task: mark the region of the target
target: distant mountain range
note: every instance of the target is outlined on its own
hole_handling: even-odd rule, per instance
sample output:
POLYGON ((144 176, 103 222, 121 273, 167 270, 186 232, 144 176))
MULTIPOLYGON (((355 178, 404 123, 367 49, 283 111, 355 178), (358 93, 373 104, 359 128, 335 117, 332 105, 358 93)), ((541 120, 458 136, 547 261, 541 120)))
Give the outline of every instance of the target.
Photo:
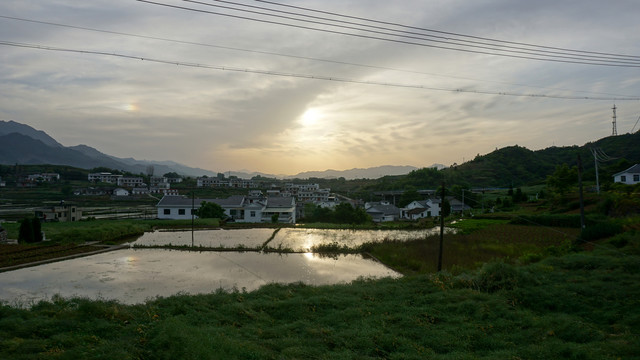
MULTIPOLYGON (((155 174, 164 174, 172 171, 185 176, 216 176, 217 172, 199 168, 195 168, 171 161, 160 161, 138 160, 131 158, 119 158, 105 154, 87 145, 81 145, 66 147, 44 132, 14 121, 0 121, 0 164, 10 165, 17 164, 31 165, 40 164, 66 165, 86 169, 101 167, 126 171, 136 174, 141 173, 146 173, 149 166, 153 166, 155 174)), ((247 171, 232 171, 224 173, 246 179, 258 176, 273 178, 338 178, 342 177, 349 180, 359 178, 375 179, 389 175, 403 175, 419 168, 411 166, 393 166, 389 165, 364 169, 314 171, 301 173, 294 175, 276 175, 247 171)), ((442 168, 439 163, 432 166, 442 168)))

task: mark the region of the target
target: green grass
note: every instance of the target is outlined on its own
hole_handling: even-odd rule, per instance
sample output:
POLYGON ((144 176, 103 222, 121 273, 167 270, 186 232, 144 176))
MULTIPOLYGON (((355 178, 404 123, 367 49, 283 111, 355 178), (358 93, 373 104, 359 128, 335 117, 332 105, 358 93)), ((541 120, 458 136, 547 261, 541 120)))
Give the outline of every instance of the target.
MULTIPOLYGON (((151 231, 155 228, 191 228, 191 220, 129 220, 97 220, 73 222, 48 222, 42 224, 42 229, 45 233, 46 238, 54 242, 65 243, 81 243, 93 241, 106 242, 112 242, 142 235, 144 232, 151 231)), ((220 223, 218 219, 196 219, 194 223, 195 227, 199 228, 206 227, 204 228, 218 227, 220 223)), ((6 223, 2 226, 7 229, 8 237, 12 239, 17 239, 19 227, 19 223, 6 223)))
MULTIPOLYGON (((464 220, 454 225, 461 227, 463 232, 459 234, 445 234, 443 242, 443 268, 451 272, 458 273, 465 269, 474 269, 491 260, 502 259, 513 262, 520 260, 524 262, 532 262, 538 260, 547 255, 565 251, 577 237, 580 229, 564 228, 537 227, 509 224, 504 220, 464 220)), ((437 271, 437 264, 439 244, 439 236, 430 236, 424 239, 405 242, 389 241, 362 245, 362 250, 369 253, 390 267, 404 274, 418 274, 431 273, 437 271)))
POLYGON ((117 302, 54 298, 52 302, 41 302, 26 310, 0 305, 0 358, 15 359, 302 359, 561 359, 640 359, 640 233, 625 233, 626 245, 617 248, 612 242, 600 244, 593 252, 570 253, 560 257, 550 257, 533 264, 518 266, 503 262, 492 262, 478 269, 455 276, 448 273, 408 276, 399 279, 359 280, 350 285, 316 286, 271 284, 251 293, 239 292, 191 296, 179 295, 132 306, 122 305, 117 302))
POLYGON ((448 227, 458 229, 460 233, 467 234, 471 233, 478 230, 485 228, 491 225, 500 224, 505 224, 509 222, 507 220, 497 219, 486 219, 488 218, 478 219, 468 218, 466 219, 462 219, 446 225, 448 227))

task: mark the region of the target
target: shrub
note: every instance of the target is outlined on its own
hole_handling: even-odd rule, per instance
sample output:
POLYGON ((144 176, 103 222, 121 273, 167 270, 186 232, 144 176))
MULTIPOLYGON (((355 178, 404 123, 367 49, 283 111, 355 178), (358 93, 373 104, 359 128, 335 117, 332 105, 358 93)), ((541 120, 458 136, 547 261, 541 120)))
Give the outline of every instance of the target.
POLYGON ((582 230, 580 237, 581 241, 593 241, 613 236, 622 232, 623 231, 622 226, 616 223, 610 222, 602 222, 587 226, 587 227, 582 230))
POLYGON ((476 284, 479 290, 491 293, 501 290, 511 290, 517 287, 521 277, 514 266, 500 261, 496 262, 486 263, 480 270, 476 279, 476 284))
POLYGON ((19 243, 32 243, 41 242, 43 239, 41 229, 41 224, 39 218, 33 217, 35 218, 24 218, 20 223, 18 239, 19 243))

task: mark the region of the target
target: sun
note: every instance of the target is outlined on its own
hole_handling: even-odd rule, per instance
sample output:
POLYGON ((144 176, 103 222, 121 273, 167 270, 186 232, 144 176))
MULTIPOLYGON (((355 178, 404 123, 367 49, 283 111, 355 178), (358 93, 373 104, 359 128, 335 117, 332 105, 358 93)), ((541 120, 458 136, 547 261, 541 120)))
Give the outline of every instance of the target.
POLYGON ((309 108, 302 114, 299 121, 302 126, 308 127, 314 125, 322 118, 322 114, 321 111, 316 108, 309 108))

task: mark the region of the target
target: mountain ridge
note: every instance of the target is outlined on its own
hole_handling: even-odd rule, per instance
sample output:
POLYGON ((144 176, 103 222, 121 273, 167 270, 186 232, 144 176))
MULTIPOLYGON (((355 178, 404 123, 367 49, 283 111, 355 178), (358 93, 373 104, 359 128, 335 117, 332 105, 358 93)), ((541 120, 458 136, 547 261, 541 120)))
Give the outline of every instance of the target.
MULTIPOLYGON (((0 120, 0 163, 8 165, 18 163, 30 165, 41 164, 67 165, 87 169, 102 167, 127 171, 135 174, 140 173, 146 173, 150 166, 153 166, 154 174, 162 174, 173 172, 187 176, 216 176, 218 172, 206 169, 190 167, 173 161, 162 161, 140 160, 131 157, 127 158, 120 158, 103 153, 93 147, 83 144, 65 147, 43 131, 11 120, 7 121, 0 120)), ((229 171, 224 173, 242 178, 251 178, 257 176, 282 179, 331 178, 338 178, 343 177, 347 179, 364 178, 378 178, 389 175, 402 175, 419 168, 411 166, 403 166, 385 165, 371 168, 357 168, 346 170, 307 171, 292 175, 275 175, 258 172, 244 171, 229 171)), ((437 163, 433 166, 442 166, 437 163)))

